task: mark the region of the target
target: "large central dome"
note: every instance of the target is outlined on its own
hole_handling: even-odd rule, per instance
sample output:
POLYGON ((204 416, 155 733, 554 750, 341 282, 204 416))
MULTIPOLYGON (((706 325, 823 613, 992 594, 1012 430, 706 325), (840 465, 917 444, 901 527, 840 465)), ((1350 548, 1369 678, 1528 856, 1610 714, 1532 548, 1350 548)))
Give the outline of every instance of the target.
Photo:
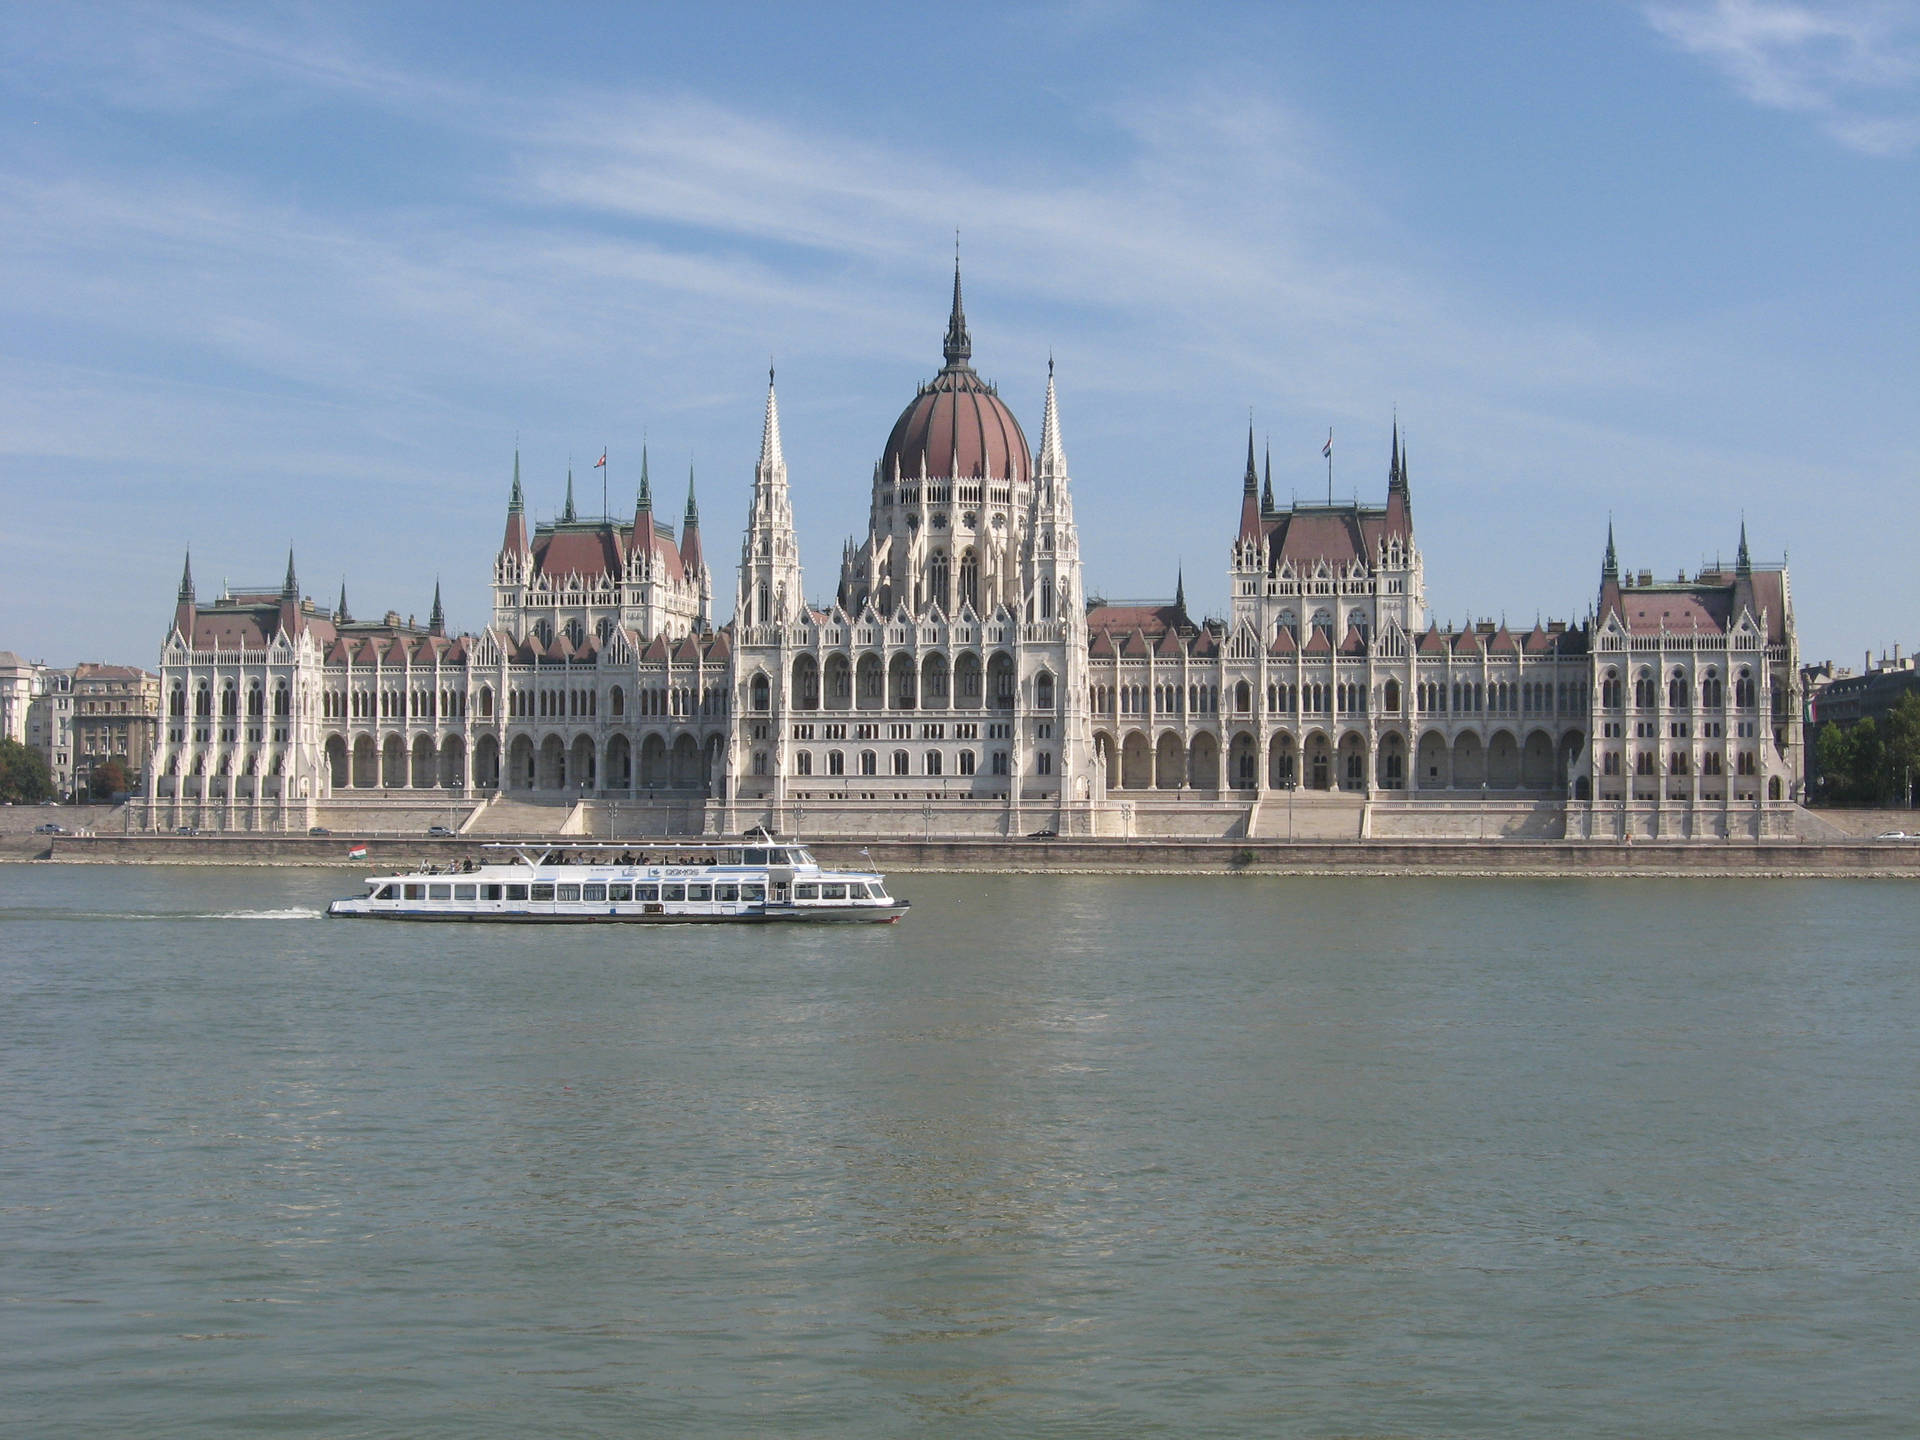
POLYGON ((1022 483, 1030 478, 1030 452, 1020 425, 992 386, 980 378, 970 365, 971 344, 962 309, 960 273, 956 262, 952 311, 944 345, 945 368, 921 389, 894 425, 880 461, 882 477, 891 480, 896 468, 902 476, 918 476, 923 468, 929 477, 1010 479, 1022 483))

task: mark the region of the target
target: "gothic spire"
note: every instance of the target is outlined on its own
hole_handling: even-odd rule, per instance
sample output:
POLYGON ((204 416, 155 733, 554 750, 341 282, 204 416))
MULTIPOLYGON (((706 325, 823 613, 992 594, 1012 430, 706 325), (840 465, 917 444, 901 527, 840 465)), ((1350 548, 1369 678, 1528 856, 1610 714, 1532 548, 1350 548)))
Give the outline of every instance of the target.
POLYGON ((1396 415, 1394 419, 1390 450, 1389 491, 1400 490, 1404 485, 1404 477, 1402 465, 1401 445, 1396 415))
POLYGON ((335 614, 335 621, 340 624, 349 623, 351 619, 348 607, 346 584, 343 577, 338 604, 335 614))
POLYGON ((1751 560, 1744 518, 1742 515, 1739 544, 1736 562, 1737 573, 1744 574, 1751 573, 1751 560))
POLYGON ((695 494, 694 469, 690 462, 689 471, 689 482, 688 495, 684 518, 684 526, 689 529, 696 528, 699 523, 699 517, 697 503, 695 494))
POLYGON ((1271 472, 1271 454, 1269 441, 1265 456, 1264 481, 1261 502, 1263 513, 1270 513, 1275 509, 1271 472))
POLYGON ((1252 424, 1250 422, 1246 466, 1243 482, 1243 497, 1257 497, 1259 488, 1259 476, 1256 459, 1255 442, 1252 424))
POLYGON ((1067 473, 1067 465, 1060 436, 1054 378, 1054 362, 1050 356, 1037 473, 1042 477, 1052 479, 1063 478, 1067 473))
POLYGON ((573 489, 573 474, 570 466, 567 475, 567 486, 566 497, 562 514, 560 518, 564 522, 571 522, 577 520, 573 489))
POLYGON ((1611 518, 1609 519, 1607 543, 1603 565, 1603 582, 1618 580, 1618 565, 1613 526, 1611 518))
POLYGON ((524 514, 524 501, 520 471, 520 453, 516 447, 514 462, 514 471, 509 503, 509 514, 524 514))
POLYGON ((296 575, 293 550, 290 546, 286 573, 283 583, 282 600, 298 598, 298 584, 296 575))
POLYGON ((445 635, 445 621, 439 580, 436 577, 436 583, 428 631, 435 636, 445 635))
POLYGON ((957 241, 952 308, 944 344, 945 364, 950 368, 963 367, 969 365, 971 354, 971 342, 964 317, 957 241))
POLYGON ((178 592, 177 599, 181 602, 190 604, 195 601, 195 589, 191 572, 190 549, 186 553, 181 581, 178 592))
POLYGON ((636 502, 636 511, 650 513, 652 509, 647 446, 643 443, 642 467, 636 502))
POLYGON ((774 382, 774 369, 769 367, 769 384, 764 416, 762 445, 759 464, 764 473, 784 464, 784 458, 779 415, 774 382))
POLYGON ((1182 564, 1177 570, 1175 605, 1184 619, 1186 609, 1186 600, 1184 588, 1184 573, 1182 564))

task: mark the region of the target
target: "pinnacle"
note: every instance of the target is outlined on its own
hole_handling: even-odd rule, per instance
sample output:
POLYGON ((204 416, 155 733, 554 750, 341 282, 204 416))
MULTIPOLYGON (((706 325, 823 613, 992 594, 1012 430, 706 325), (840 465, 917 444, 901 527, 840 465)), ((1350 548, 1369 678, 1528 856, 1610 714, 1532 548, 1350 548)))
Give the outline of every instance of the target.
POLYGON ((785 466, 778 406, 774 382, 774 372, 770 366, 768 388, 763 427, 763 437, 759 465, 762 472, 767 473, 776 468, 785 466))

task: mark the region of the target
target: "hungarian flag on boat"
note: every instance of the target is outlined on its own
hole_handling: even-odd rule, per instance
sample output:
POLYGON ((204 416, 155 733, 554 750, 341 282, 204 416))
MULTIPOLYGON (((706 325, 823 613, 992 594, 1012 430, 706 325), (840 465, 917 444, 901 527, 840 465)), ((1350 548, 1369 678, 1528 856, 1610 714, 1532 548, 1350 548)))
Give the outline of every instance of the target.
POLYGON ((356 860, 366 858, 369 849, 363 844, 353 847, 348 853, 348 858, 356 860))

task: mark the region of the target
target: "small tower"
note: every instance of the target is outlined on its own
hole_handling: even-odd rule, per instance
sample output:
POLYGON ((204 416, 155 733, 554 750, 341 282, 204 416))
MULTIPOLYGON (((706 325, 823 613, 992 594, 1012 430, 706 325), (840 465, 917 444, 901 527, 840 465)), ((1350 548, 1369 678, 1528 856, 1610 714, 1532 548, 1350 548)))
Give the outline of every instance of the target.
POLYGON ((693 468, 690 463, 688 496, 679 543, 679 552, 683 571, 688 582, 696 586, 700 593, 696 628, 704 629, 711 624, 712 608, 712 580, 705 566, 699 530, 699 518, 693 468))
POLYGON ((429 624, 429 633, 436 636, 444 636, 446 632, 440 582, 437 578, 435 588, 429 624))
POLYGON ((197 609, 194 583, 191 572, 190 549, 186 554, 181 581, 178 589, 174 629, 190 646, 193 639, 197 609))
POLYGON ((754 471, 752 507, 743 541, 736 606, 739 623, 746 626, 788 623, 800 614, 804 598, 773 372, 770 367, 760 456, 754 471))
POLYGON ((302 625, 299 598, 299 592, 293 551, 290 546, 287 567, 280 596, 279 617, 279 630, 291 640, 298 633, 302 625))

